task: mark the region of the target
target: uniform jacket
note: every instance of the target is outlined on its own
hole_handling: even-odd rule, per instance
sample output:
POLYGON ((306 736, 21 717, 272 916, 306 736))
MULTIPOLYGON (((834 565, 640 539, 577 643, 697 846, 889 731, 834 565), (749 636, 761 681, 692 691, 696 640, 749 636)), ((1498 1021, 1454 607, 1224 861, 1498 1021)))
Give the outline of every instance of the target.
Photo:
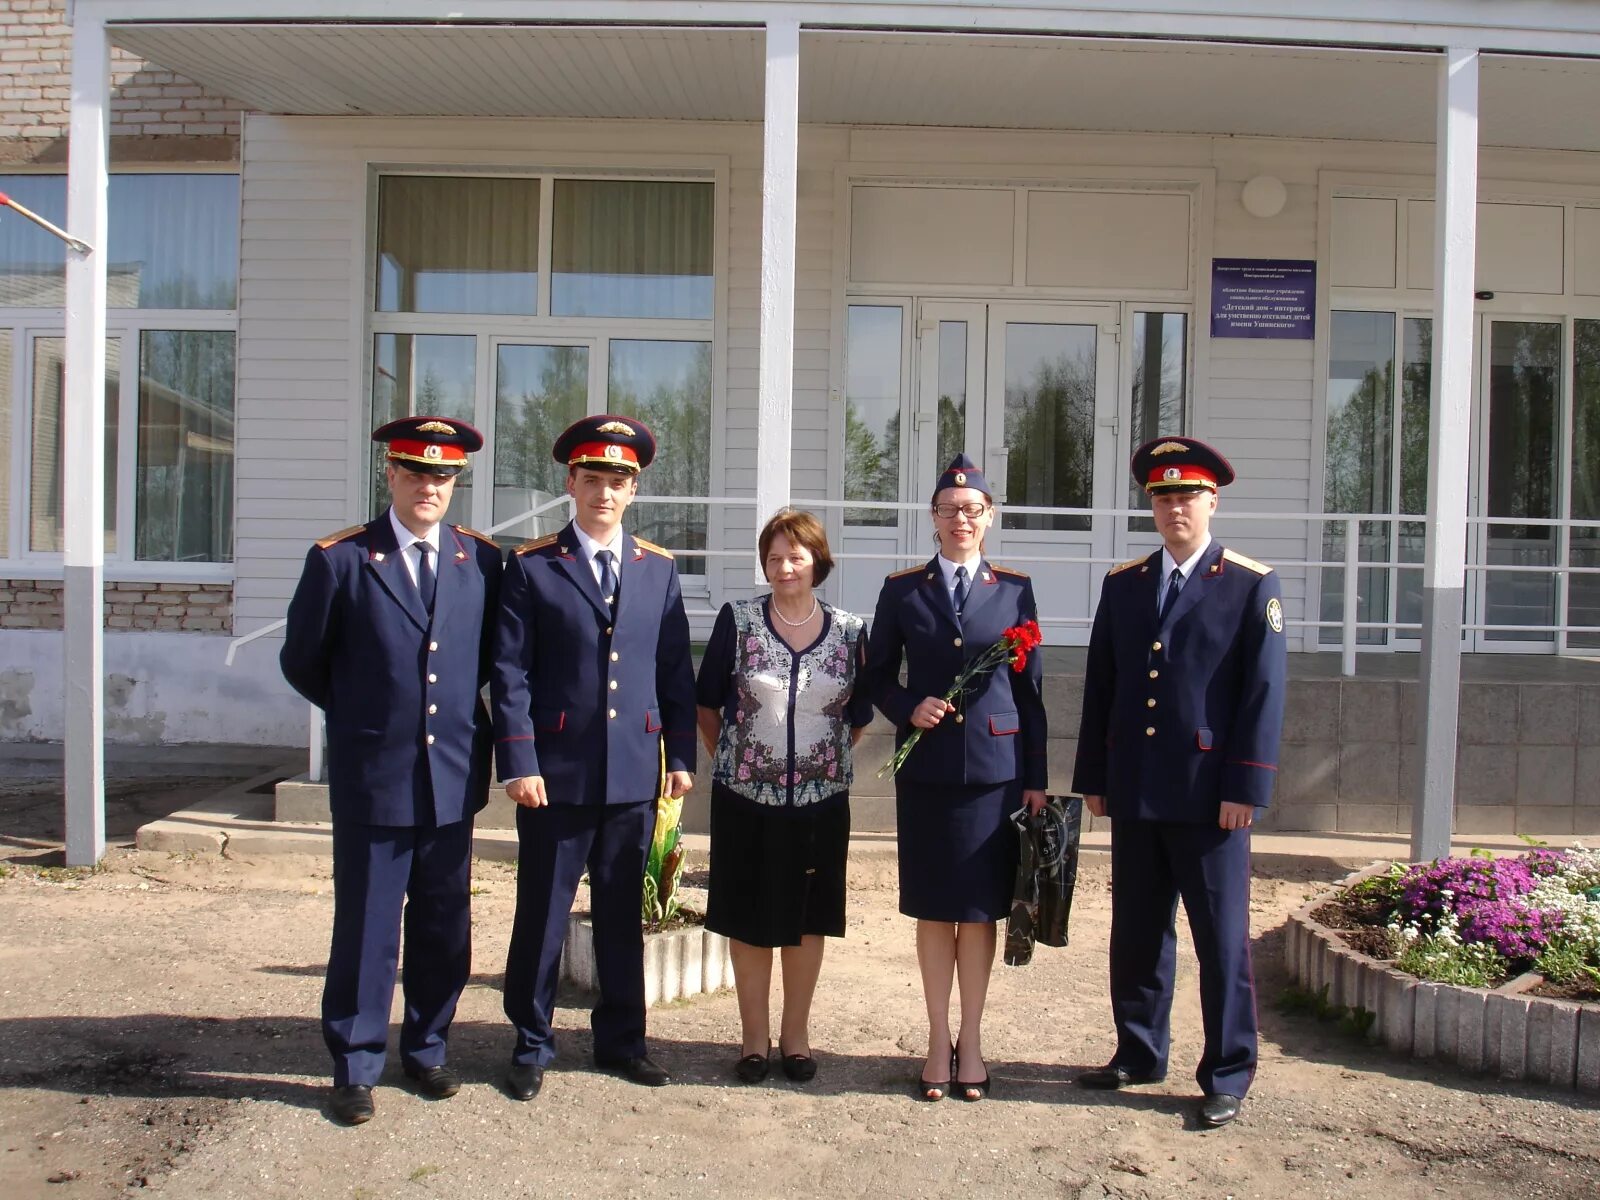
MULTIPOLYGON (((936 558, 924 566, 890 575, 883 584, 869 636, 865 678, 875 704, 897 728, 897 746, 911 734, 910 715, 923 698, 944 695, 965 663, 998 641, 1005 630, 1037 615, 1030 577, 981 560, 959 621, 936 558), (906 665, 906 684, 899 682, 902 660, 906 665)), ((1003 664, 974 684, 969 694, 954 701, 957 710, 923 735, 897 775, 903 780, 953 785, 997 784, 1020 778, 1025 789, 1044 789, 1047 780, 1046 715, 1041 693, 1042 661, 1036 649, 1020 674, 1003 664)))
POLYGON ((1176 598, 1164 624, 1158 625, 1161 551, 1115 568, 1105 579, 1089 645, 1073 790, 1106 797, 1110 817, 1214 823, 1222 800, 1267 807, 1276 773, 1286 682, 1286 656, 1279 580, 1274 571, 1212 542, 1176 598))
POLYGON ((591 564, 579 558, 573 524, 558 533, 521 545, 509 559, 500 598, 491 681, 499 778, 543 776, 551 804, 636 802, 657 797, 662 742, 668 770, 694 771, 696 756, 695 695, 688 626, 675 564, 667 551, 623 533, 615 619, 600 592, 591 564))
POLYGON ((326 714, 330 805, 335 819, 383 826, 428 826, 455 823, 485 806, 489 786, 491 726, 479 691, 487 680, 491 635, 501 573, 501 551, 492 541, 459 526, 441 526, 434 611, 431 621, 399 552, 388 512, 373 521, 321 540, 308 552, 299 584, 290 603, 280 665, 289 684, 326 714))

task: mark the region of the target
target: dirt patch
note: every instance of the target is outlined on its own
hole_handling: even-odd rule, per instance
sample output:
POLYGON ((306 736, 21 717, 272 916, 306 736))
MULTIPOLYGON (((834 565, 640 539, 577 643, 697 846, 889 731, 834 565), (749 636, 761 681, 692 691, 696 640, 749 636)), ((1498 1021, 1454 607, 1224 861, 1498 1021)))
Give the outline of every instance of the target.
POLYGON ((1584 1197, 1600 1194, 1600 1096, 1555 1092, 1474 1077, 1440 1064, 1403 1062, 1311 1015, 1285 1015, 1272 1003, 1289 984, 1281 965, 1284 923, 1310 890, 1300 879, 1258 878, 1252 904, 1263 1038, 1261 1067, 1241 1120, 1227 1131, 1198 1133, 1192 1117, 1200 1042, 1197 968, 1181 932, 1173 1059, 1166 1083, 1107 1095, 1075 1087, 1077 1073, 1110 1057, 1113 1036, 1107 995, 1108 876, 1103 856, 1084 857, 1067 949, 1041 949, 1027 968, 995 968, 983 1038, 995 1092, 985 1103, 918 1104, 911 1095, 927 1039, 909 921, 897 915, 893 888, 852 889, 847 938, 830 942, 810 1031, 820 1070, 813 1084, 736 1085, 738 1011, 731 992, 658 1008, 650 1014, 651 1053, 675 1075, 670 1089, 644 1090, 592 1070, 584 996, 558 1012, 559 1057, 537 1102, 517 1105, 498 1089, 511 1044, 498 993, 515 894, 515 868, 494 862, 475 865, 475 967, 452 1034, 450 1059, 468 1081, 455 1100, 431 1103, 409 1089, 392 1057, 372 1124, 351 1130, 331 1124, 323 1109, 329 1068, 316 1019, 332 904, 325 860, 272 859, 257 864, 115 852, 96 874, 14 867, 0 886, 0 1197, 124 1196, 152 1188, 195 1200, 478 1196, 767 1197, 787 1194, 1000 1197, 1012 1200, 1198 1197, 1584 1197))

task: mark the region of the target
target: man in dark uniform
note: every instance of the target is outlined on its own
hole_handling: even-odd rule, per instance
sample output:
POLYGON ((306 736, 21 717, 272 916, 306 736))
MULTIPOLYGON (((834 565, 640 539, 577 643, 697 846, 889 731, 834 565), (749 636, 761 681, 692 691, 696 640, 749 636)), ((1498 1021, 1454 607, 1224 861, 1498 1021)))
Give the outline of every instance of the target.
POLYGON ((388 444, 386 476, 393 503, 383 516, 322 539, 310 550, 288 613, 280 667, 292 687, 327 715, 329 790, 333 824, 334 925, 322 1006, 323 1035, 334 1059, 333 1114, 345 1123, 358 1124, 373 1116, 372 1088, 382 1073, 404 912, 404 1014, 399 1045, 405 1073, 430 1097, 444 1099, 458 1092, 461 1080, 445 1063, 447 1033, 470 969, 469 868, 474 814, 487 802, 492 728, 479 692, 487 679, 490 641, 501 572, 501 552, 490 539, 461 526, 443 524, 457 476, 483 441, 477 430, 460 421, 420 416, 393 421, 374 432, 372 440, 388 444))
POLYGON ((1090 640, 1074 784, 1093 814, 1112 817, 1111 993, 1118 1045, 1108 1065, 1080 1076, 1082 1086, 1107 1089, 1162 1080, 1167 1072, 1176 952, 1176 901, 1184 901, 1199 963, 1205 1046, 1196 1077, 1205 1095, 1197 1114, 1202 1127, 1221 1127, 1237 1117, 1257 1062, 1257 1021, 1249 939, 1250 829, 1271 797, 1282 725, 1286 664, 1280 585, 1271 569, 1223 547, 1209 537, 1217 489, 1233 481, 1235 472, 1217 451, 1194 439, 1167 436, 1141 446, 1131 459, 1134 477, 1149 493, 1163 549, 1112 569, 1105 580, 1090 640))
POLYGON ((560 959, 575 889, 588 869, 600 1001, 592 1015, 595 1062, 639 1084, 663 1086, 669 1075, 646 1055, 641 902, 644 867, 654 827, 663 751, 670 795, 681 795, 693 786, 696 716, 689 633, 675 564, 667 550, 623 532, 622 517, 637 493, 638 474, 654 458, 655 440, 646 426, 632 418, 599 414, 576 422, 557 440, 552 455, 568 467, 567 490, 575 502, 576 518, 560 532, 518 546, 507 565, 498 616, 492 686, 498 772, 518 810, 519 864, 517 905, 504 985, 504 1007, 517 1032, 506 1088, 519 1101, 536 1097, 555 1051, 552 1023, 560 959))

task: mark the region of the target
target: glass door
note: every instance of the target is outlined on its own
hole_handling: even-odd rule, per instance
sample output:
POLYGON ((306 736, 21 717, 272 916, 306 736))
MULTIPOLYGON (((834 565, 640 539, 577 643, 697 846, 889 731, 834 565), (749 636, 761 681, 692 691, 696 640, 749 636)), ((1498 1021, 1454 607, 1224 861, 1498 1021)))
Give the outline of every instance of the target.
MULTIPOLYGON (((519 517, 564 494, 566 470, 551 457, 550 448, 563 430, 587 413, 594 357, 588 344, 555 344, 496 340, 493 344, 493 409, 491 437, 494 449, 491 526, 519 517)), ((566 506, 557 505, 536 516, 519 519, 496 535, 503 544, 511 545, 561 529, 570 517, 566 506)))
MULTIPOLYGON (((1034 576, 1036 593, 1049 616, 1093 615, 1099 583, 1112 552, 1116 521, 1111 517, 1016 511, 1029 508, 1116 508, 1123 502, 1120 481, 1126 476, 1118 461, 1117 364, 1118 306, 1005 303, 989 305, 985 414, 985 467, 998 502, 1006 506, 1000 531, 990 539, 990 555, 1034 576), (1037 561, 1044 558, 1078 560, 1065 562, 1037 561)), ((1046 626, 1047 640, 1059 644, 1086 644, 1090 627, 1083 624, 1046 626)))
POLYGON ((917 327, 917 385, 910 453, 912 462, 907 499, 925 502, 908 520, 908 554, 925 547, 931 557, 936 547, 932 518, 926 506, 938 477, 957 453, 965 453, 987 473, 992 487, 997 482, 984 458, 984 433, 988 305, 981 302, 925 302, 920 305, 917 327))
POLYGON ((1474 632, 1467 642, 1474 650, 1528 653, 1554 650, 1558 637, 1549 629, 1527 628, 1556 624, 1557 574, 1560 529, 1548 522, 1559 515, 1562 396, 1563 324, 1560 320, 1510 319, 1485 316, 1481 325, 1477 453, 1470 502, 1472 515, 1489 519, 1472 525, 1470 560, 1505 569, 1473 572, 1468 582, 1469 623, 1514 627, 1474 632))

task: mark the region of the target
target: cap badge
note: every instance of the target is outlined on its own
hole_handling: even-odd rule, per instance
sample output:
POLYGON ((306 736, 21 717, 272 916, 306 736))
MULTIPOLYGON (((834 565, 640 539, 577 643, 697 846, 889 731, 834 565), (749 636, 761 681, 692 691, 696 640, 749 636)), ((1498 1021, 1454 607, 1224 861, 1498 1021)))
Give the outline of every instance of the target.
POLYGON ((1176 467, 1168 467, 1163 473, 1163 479, 1167 481, 1173 481, 1180 480, 1182 476, 1181 469, 1176 467))
POLYGON ((604 448, 604 457, 609 460, 622 460, 622 446, 615 444, 607 444, 604 448))
POLYGON ((458 431, 454 427, 442 421, 431 420, 417 426, 418 432, 436 433, 454 436, 458 431))
POLYGON ((1183 444, 1175 441, 1170 441, 1153 448, 1149 453, 1153 456, 1173 452, 1180 452, 1189 448, 1183 444))
POLYGON ((442 447, 439 444, 426 444, 422 449, 423 457, 432 460, 437 460, 442 459, 443 455, 442 447))
POLYGON ((955 484, 958 486, 964 486, 968 480, 965 472, 958 471, 953 476, 955 484))
POLYGON ((602 433, 616 434, 629 437, 635 436, 635 431, 632 427, 621 421, 608 421, 598 427, 597 432, 602 433))

